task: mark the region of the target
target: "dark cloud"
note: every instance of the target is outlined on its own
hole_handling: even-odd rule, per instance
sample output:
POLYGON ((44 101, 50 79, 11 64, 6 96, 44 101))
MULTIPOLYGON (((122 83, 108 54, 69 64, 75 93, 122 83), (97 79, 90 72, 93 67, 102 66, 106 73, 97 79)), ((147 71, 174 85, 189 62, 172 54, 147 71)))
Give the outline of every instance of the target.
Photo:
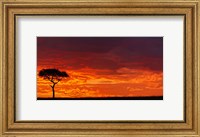
POLYGON ((106 69, 115 71, 122 67, 126 67, 134 69, 148 69, 156 71, 162 71, 163 67, 163 37, 38 37, 37 40, 38 65, 54 66, 58 65, 59 67, 62 66, 67 68, 69 67, 73 69, 79 69, 85 67, 96 69, 106 69))
POLYGON ((64 50, 78 52, 76 51, 86 52, 90 52, 103 53, 107 52, 120 45, 119 40, 116 41, 116 38, 108 37, 70 37, 39 37, 37 38, 38 42, 38 46, 43 49, 43 48, 46 49, 46 45, 48 45, 48 48, 51 49, 51 48, 57 50, 64 50))

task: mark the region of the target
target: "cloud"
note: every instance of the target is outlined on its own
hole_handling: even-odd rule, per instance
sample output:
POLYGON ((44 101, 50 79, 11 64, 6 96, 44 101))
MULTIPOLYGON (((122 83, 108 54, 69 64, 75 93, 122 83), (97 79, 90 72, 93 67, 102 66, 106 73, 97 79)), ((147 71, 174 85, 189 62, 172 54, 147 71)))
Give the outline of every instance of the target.
POLYGON ((163 39, 160 37, 37 37, 37 61, 39 67, 53 67, 61 69, 78 70, 85 68, 88 68, 96 70, 108 70, 106 71, 99 71, 98 73, 99 75, 108 73, 117 74, 117 70, 118 71, 123 68, 134 69, 139 69, 157 71, 163 71, 163 39))
POLYGON ((138 75, 138 70, 134 69, 130 69, 125 67, 123 67, 119 69, 118 68, 117 73, 124 74, 133 74, 137 73, 138 75))

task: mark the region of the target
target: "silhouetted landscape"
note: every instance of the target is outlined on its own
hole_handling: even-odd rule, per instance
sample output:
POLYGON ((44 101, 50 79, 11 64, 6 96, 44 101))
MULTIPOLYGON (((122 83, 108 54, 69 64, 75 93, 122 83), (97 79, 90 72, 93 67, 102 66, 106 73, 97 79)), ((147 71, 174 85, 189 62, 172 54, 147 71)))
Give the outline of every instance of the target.
POLYGON ((148 97, 102 97, 96 98, 98 97, 93 97, 77 98, 37 98, 37 100, 163 100, 163 96, 152 96, 148 97))
POLYGON ((37 100, 163 100, 163 37, 37 37, 37 100))

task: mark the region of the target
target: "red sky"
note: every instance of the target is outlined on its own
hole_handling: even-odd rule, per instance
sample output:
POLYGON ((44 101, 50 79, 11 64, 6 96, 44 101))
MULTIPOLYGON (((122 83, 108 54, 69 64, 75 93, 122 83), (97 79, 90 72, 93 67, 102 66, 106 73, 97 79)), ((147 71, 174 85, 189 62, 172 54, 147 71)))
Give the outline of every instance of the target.
MULTIPOLYGON (((148 96, 163 96, 163 37, 37 37, 37 69, 38 73, 42 69, 55 68, 68 73, 70 77, 62 80, 55 87, 55 96, 58 97, 68 98, 93 97, 125 97, 148 96)), ((37 97, 45 97, 52 98, 52 92, 49 81, 37 76, 37 97)))

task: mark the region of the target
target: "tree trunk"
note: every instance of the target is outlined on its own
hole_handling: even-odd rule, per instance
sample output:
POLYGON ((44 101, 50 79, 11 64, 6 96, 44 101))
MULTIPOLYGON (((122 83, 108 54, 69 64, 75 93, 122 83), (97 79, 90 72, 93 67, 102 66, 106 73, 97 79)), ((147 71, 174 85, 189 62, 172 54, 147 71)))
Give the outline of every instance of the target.
POLYGON ((55 98, 55 89, 54 91, 55 84, 52 86, 53 98, 55 98))

